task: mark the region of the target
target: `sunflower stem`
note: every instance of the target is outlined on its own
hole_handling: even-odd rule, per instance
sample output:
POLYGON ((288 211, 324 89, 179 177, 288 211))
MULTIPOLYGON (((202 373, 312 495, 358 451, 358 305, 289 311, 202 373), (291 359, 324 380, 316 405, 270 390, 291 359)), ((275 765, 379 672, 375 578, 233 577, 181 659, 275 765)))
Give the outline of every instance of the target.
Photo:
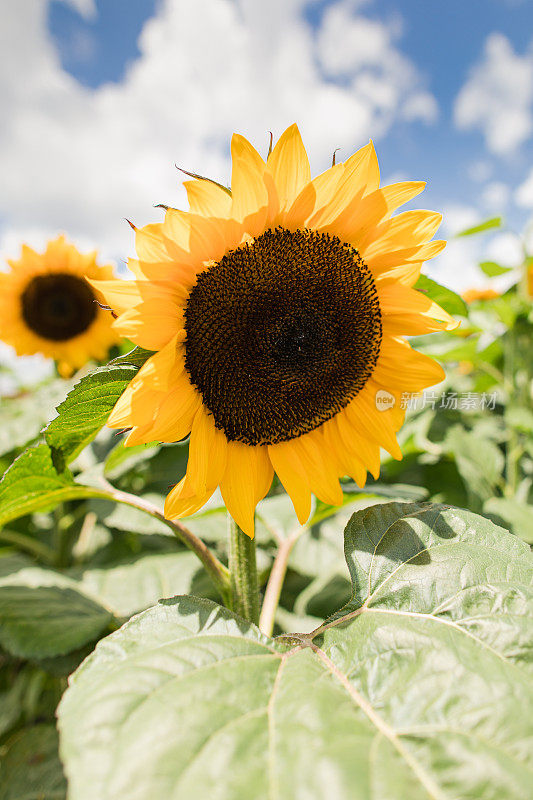
POLYGON ((254 624, 259 624, 259 590, 256 561, 255 541, 245 534, 230 516, 228 511, 228 547, 231 588, 231 610, 254 624))
POLYGON ((179 521, 172 521, 166 518, 161 510, 145 499, 117 489, 110 484, 106 479, 102 479, 101 483, 105 487, 103 491, 96 490, 95 495, 134 507, 147 513, 159 520, 169 527, 181 542, 199 558, 219 593, 225 605, 230 604, 230 579, 228 570, 205 544, 205 543, 194 534, 179 521))

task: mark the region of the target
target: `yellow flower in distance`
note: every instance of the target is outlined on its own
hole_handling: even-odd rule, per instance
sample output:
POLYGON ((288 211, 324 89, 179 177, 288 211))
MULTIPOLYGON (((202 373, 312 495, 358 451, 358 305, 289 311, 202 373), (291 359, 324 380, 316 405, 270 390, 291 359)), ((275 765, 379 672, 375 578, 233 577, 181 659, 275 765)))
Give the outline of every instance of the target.
POLYGON ((494 299, 500 296, 500 293, 490 287, 482 288, 481 289, 471 288, 464 291, 462 297, 467 304, 470 304, 474 302, 479 301, 494 299))
POLYGON ((18 355, 29 355, 39 353, 56 360, 60 375, 67 377, 91 359, 104 360, 111 345, 118 341, 117 333, 112 329, 112 315, 98 306, 98 296, 85 278, 109 279, 114 276, 112 266, 97 266, 95 251, 84 255, 66 241, 63 235, 48 243, 45 252, 41 254, 23 244, 20 260, 7 260, 12 270, 0 274, 0 339, 14 347, 18 355))
POLYGON ((443 370, 435 361, 413 350, 403 336, 453 328, 456 322, 425 295, 413 290, 423 262, 441 251, 445 242, 430 241, 442 218, 432 211, 409 211, 394 217, 391 212, 423 191, 424 182, 402 182, 379 189, 379 168, 372 143, 312 180, 307 155, 296 124, 283 133, 266 162, 243 136, 233 135, 231 192, 204 178, 186 181, 190 212, 167 208, 164 221, 136 230, 137 258, 129 263, 138 280, 95 284, 118 315, 115 329, 142 347, 157 351, 143 366, 114 407, 108 425, 131 429, 126 442, 131 445, 152 441, 175 442, 191 434, 186 477, 170 491, 165 504, 166 518, 180 518, 200 510, 218 486, 231 516, 248 535, 253 537, 255 505, 268 493, 275 472, 291 498, 300 522, 305 522, 311 510, 311 493, 330 505, 343 502, 339 476, 349 475, 362 487, 368 470, 377 477, 380 466, 380 446, 401 459, 395 434, 402 424, 401 393, 418 391, 444 379, 443 370))

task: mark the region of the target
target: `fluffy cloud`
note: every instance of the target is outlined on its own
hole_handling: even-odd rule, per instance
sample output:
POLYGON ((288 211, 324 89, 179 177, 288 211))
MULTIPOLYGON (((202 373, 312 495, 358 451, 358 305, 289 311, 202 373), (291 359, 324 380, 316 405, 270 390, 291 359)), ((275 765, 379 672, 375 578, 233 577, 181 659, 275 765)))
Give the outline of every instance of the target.
MULTIPOLYGON (((107 255, 125 257, 131 252, 131 233, 121 219, 127 217, 140 224, 160 218, 150 205, 161 202, 178 205, 184 200, 174 163, 226 181, 229 174, 228 143, 233 130, 238 130, 266 149, 269 129, 277 135, 295 119, 300 125, 315 169, 325 168, 336 146, 345 157, 369 138, 384 133, 397 117, 432 121, 436 108, 410 61, 398 50, 396 27, 367 19, 353 2, 343 0, 327 8, 318 31, 307 22, 306 13, 314 0, 272 0, 268 5, 251 0, 166 0, 158 5, 157 15, 146 22, 139 41, 140 55, 121 84, 108 84, 91 91, 63 71, 46 23, 47 0, 19 0, 6 6, 1 17, 5 44, 0 52, 0 98, 3 120, 0 136, 0 170, 4 190, 0 199, 4 252, 10 249, 16 237, 29 235, 32 242, 63 229, 78 242, 97 246, 107 255), (348 46, 339 62, 338 51, 348 46)), ((93 0, 66 0, 86 16, 95 12, 93 0)))
POLYGON ((511 190, 508 185, 500 181, 494 181, 487 184, 483 189, 481 195, 481 199, 486 208, 490 211, 496 213, 502 213, 510 201, 511 190))
POLYGON ((514 197, 516 204, 522 207, 529 208, 533 208, 533 170, 532 168, 526 179, 516 190, 514 197))
POLYGON ((460 91, 455 102, 454 115, 457 126, 462 129, 480 129, 484 135, 487 147, 491 152, 502 155, 511 153, 533 134, 533 49, 522 56, 515 53, 508 39, 501 34, 494 33, 487 38, 482 60, 473 68, 467 81, 460 91))

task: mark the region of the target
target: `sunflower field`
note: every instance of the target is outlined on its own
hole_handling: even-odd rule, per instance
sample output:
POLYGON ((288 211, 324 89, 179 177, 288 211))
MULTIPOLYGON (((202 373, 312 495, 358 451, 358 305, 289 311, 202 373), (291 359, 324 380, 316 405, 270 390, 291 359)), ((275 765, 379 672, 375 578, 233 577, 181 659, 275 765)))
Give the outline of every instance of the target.
MULTIPOLYGON (((22 355, 40 352, 56 362, 56 373, 37 384, 4 366, 0 422, 0 800, 205 800, 426 800, 528 800, 533 796, 531 642, 533 510, 533 257, 524 246, 523 263, 513 271, 494 261, 479 264, 479 277, 509 274, 507 290, 456 293, 427 277, 424 264, 445 246, 434 237, 442 216, 434 211, 397 210, 424 190, 422 182, 402 181, 382 187, 372 143, 313 178, 298 128, 292 125, 263 157, 243 136, 233 136, 230 187, 193 174, 185 183, 190 209, 161 208, 161 222, 132 228, 137 256, 127 262, 133 277, 123 277, 59 237, 42 253, 25 246, 0 276, 0 338, 22 355)), ((504 223, 494 217, 459 234, 478 238, 504 223)))

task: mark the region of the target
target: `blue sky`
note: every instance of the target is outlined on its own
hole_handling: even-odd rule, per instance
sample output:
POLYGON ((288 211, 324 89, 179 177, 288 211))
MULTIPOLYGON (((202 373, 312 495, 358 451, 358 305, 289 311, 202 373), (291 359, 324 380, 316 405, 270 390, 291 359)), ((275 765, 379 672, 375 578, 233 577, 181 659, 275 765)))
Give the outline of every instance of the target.
MULTIPOLYGON (((334 148, 341 147, 338 158, 345 158, 372 137, 376 144, 384 179, 425 179, 429 185, 419 205, 444 211, 443 236, 488 216, 503 212, 511 229, 521 231, 533 211, 533 8, 530 0, 276 0, 267 4, 254 0, 19 0, 7 8, 7 48, 0 56, 7 81, 0 81, 0 97, 8 124, 0 134, 0 169, 7 178, 7 189, 0 196, 0 253, 13 256, 23 240, 38 246, 61 229, 81 246, 97 246, 105 256, 120 261, 132 254, 131 235, 121 220, 130 216, 138 225, 157 219, 153 203, 184 204, 174 163, 227 181, 229 173, 228 144, 233 129, 249 135, 259 149, 266 146, 268 129, 278 135, 292 120, 300 124, 315 173, 327 166, 334 148)), ((484 280, 474 266, 479 258, 517 259, 518 245, 510 233, 499 233, 481 240, 453 242, 430 269, 436 278, 459 289, 484 280)))

